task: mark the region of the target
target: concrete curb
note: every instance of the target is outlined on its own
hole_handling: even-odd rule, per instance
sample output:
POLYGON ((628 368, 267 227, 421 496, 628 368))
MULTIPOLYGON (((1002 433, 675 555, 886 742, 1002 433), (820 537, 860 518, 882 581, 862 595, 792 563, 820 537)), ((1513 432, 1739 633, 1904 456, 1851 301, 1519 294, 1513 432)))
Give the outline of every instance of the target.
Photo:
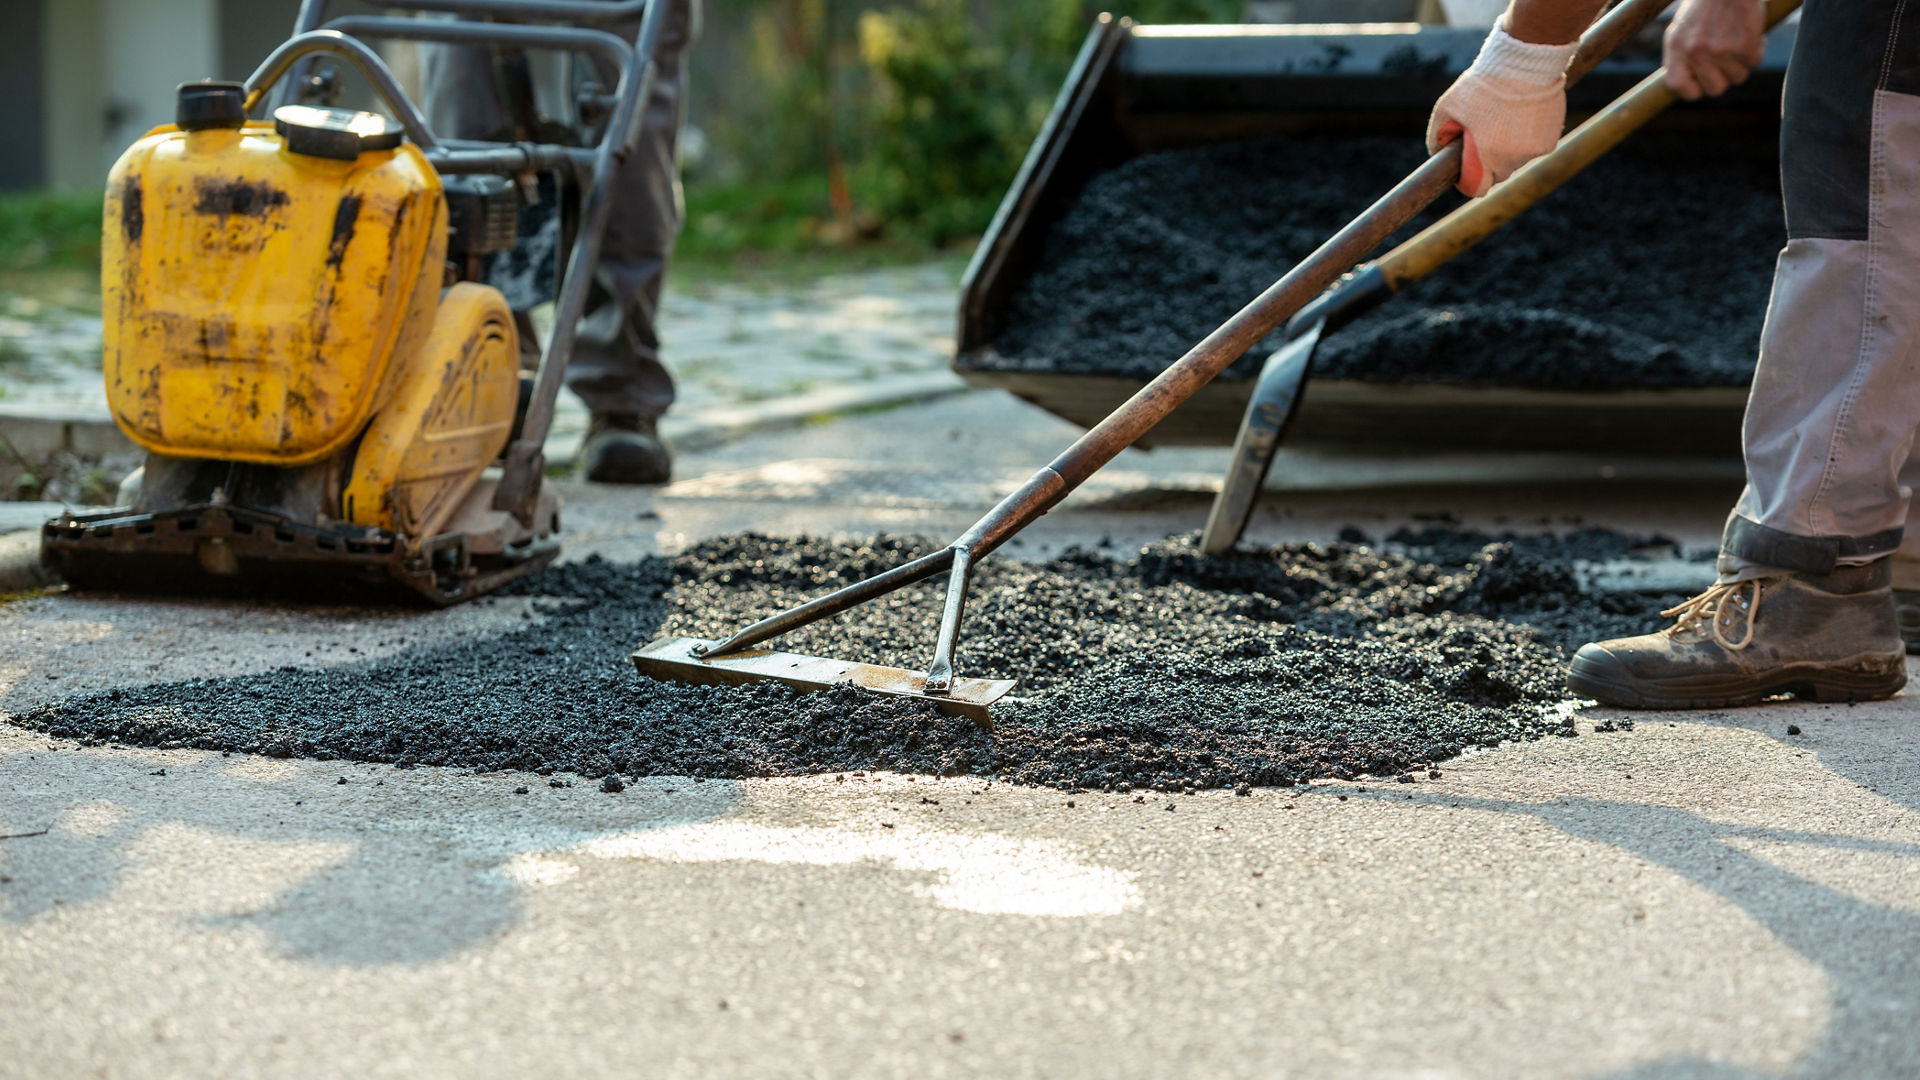
POLYGON ((118 428, 110 416, 102 415, 71 414, 51 411, 14 412, 0 406, 0 434, 23 456, 36 459, 64 450, 89 457, 134 450, 135 446, 118 428))
MULTIPOLYGON (((677 453, 707 449, 756 433, 793 427, 831 416, 902 406, 965 392, 969 387, 955 372, 941 370, 877 377, 859 382, 828 386, 795 396, 730 407, 714 407, 682 413, 670 412, 661 422, 661 434, 677 453)), ((551 434, 544 448, 549 465, 571 465, 579 448, 579 433, 551 434)))
POLYGON ((705 449, 763 431, 796 426, 823 418, 911 404, 964 392, 969 387, 956 373, 946 370, 877 377, 857 383, 831 385, 793 397, 730 408, 714 408, 693 412, 677 421, 671 413, 664 419, 663 434, 680 450, 705 449))
POLYGON ((57 517, 67 509, 67 505, 56 502, 0 502, 0 534, 5 534, 24 531, 36 531, 47 521, 57 517))
MULTIPOLYGON (((945 369, 879 377, 823 387, 800 395, 737 406, 721 406, 670 413, 662 420, 662 433, 678 451, 703 450, 762 431, 798 426, 821 417, 915 403, 966 391, 968 385, 957 375, 945 369)), ((108 416, 8 411, 0 406, 0 432, 23 456, 41 457, 62 449, 89 456, 136 449, 108 416)), ((550 436, 546 448, 549 464, 571 464, 578 447, 578 432, 564 432, 550 436)))
POLYGON ((0 596, 53 586, 61 583, 58 577, 40 565, 40 536, 37 529, 0 535, 0 596))
MULTIPOLYGON (((661 432, 678 452, 706 449, 764 431, 795 427, 824 417, 894 407, 957 394, 968 389, 966 382, 948 370, 876 377, 859 382, 828 386, 799 395, 740 406, 711 408, 666 416, 661 432)), ((0 433, 27 457, 44 456, 62 449, 91 456, 134 449, 109 417, 0 412, 0 433)), ((32 566, 38 572, 37 531, 41 523, 58 515, 63 508, 59 503, 0 503, 0 535, 12 541, 14 532, 33 536, 32 566)), ((567 432, 550 436, 545 448, 549 465, 570 466, 579 447, 579 433, 567 432)), ((41 587, 50 581, 8 588, 11 570, 0 564, 0 592, 41 587)))

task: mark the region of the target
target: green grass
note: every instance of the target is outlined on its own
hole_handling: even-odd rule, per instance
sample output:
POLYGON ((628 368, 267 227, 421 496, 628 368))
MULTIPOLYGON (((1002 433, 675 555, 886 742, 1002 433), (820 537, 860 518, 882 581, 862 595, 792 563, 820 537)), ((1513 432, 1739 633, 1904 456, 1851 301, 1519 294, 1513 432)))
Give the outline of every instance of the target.
MULTIPOLYGON (((821 275, 919 263, 937 259, 964 263, 965 248, 936 249, 916 239, 895 236, 870 220, 857 229, 833 222, 824 176, 725 184, 692 181, 686 187, 687 215, 670 274, 690 282, 739 281, 793 282, 821 275)), ((73 305, 80 294, 97 295, 102 198, 101 194, 41 191, 0 195, 0 292, 73 305)))
POLYGON ((22 300, 77 312, 98 314, 100 310, 100 275, 97 265, 84 268, 48 267, 33 269, 0 268, 0 300, 22 300))
POLYGON ((750 285, 760 283, 776 286, 796 284, 827 275, 922 264, 929 261, 952 262, 956 282, 968 253, 914 246, 874 243, 846 249, 827 248, 813 251, 781 252, 746 250, 724 255, 701 252, 688 255, 677 253, 667 274, 670 287, 676 282, 694 285, 719 282, 750 285))
POLYGON ((54 270, 97 272, 101 246, 102 193, 38 192, 0 194, 0 272, 54 270))
POLYGON ((825 176, 804 176, 788 179, 722 183, 691 181, 686 185, 686 218, 675 252, 672 274, 695 280, 794 280, 821 275, 924 262, 953 255, 912 238, 891 235, 879 222, 856 215, 853 226, 834 221, 825 176))
POLYGON ((831 218, 826 181, 820 177, 801 177, 786 180, 720 184, 690 180, 685 186, 686 220, 676 253, 685 258, 726 258, 749 250, 770 254, 794 254, 822 247, 821 229, 831 218))

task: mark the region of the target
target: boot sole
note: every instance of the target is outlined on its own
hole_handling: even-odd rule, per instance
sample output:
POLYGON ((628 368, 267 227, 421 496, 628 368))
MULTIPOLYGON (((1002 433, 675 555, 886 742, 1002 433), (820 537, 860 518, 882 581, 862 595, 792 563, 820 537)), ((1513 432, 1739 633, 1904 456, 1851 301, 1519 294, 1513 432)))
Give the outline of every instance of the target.
POLYGON ((1655 681, 1637 679, 1609 655, 1605 661, 1577 655, 1569 669, 1567 684, 1572 693, 1609 705, 1648 709, 1743 708, 1783 694, 1819 703, 1838 703, 1881 700, 1897 694, 1907 682, 1904 658, 1868 654, 1838 663, 1791 665, 1761 676, 1714 675, 1655 681))

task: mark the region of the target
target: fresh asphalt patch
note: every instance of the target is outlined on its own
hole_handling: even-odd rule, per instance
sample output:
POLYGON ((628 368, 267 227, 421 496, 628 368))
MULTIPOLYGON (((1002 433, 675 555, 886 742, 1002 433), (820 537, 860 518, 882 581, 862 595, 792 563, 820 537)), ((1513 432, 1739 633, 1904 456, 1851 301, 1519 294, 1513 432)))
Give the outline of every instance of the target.
MULTIPOLYGON (((1216 558, 1201 557, 1190 538, 1157 543, 1129 559, 1078 548, 1049 563, 994 560, 979 569, 959 658, 964 672, 1021 679, 1024 700, 998 711, 994 728, 943 715, 925 701, 878 697, 848 686, 804 697, 783 686, 696 687, 641 678, 626 659, 636 645, 665 633, 713 637, 806 597, 889 568, 930 549, 924 542, 881 538, 865 544, 741 535, 711 539, 678 558, 619 564, 595 558, 551 569, 515 586, 540 600, 541 615, 513 632, 441 643, 357 664, 119 688, 55 702, 9 718, 16 724, 89 743, 200 748, 278 756, 607 776, 767 777, 869 769, 997 778, 1027 784, 1120 791, 1285 784, 1317 777, 1415 777, 1468 748, 1575 733, 1561 679, 1567 655, 1584 640, 1649 629, 1676 595, 1585 585, 1576 565, 1674 552, 1670 544, 1603 531, 1502 538, 1435 527, 1379 543, 1292 544, 1216 558)), ((937 622, 939 591, 928 583, 781 639, 782 649, 901 666, 922 665, 937 622)))

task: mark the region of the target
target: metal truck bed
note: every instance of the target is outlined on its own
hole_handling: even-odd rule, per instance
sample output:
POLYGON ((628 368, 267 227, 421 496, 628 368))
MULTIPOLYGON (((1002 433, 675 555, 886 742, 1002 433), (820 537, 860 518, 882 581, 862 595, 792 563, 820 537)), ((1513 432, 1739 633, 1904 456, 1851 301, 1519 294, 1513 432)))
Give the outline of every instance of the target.
MULTIPOLYGON (((1092 177, 1148 152, 1262 135, 1327 131, 1421 136, 1431 103, 1475 56, 1485 31, 1411 24, 1199 26, 1147 26, 1103 16, 1083 47, 1050 114, 964 276, 954 368, 972 385, 1005 390, 1078 424, 1091 427, 1142 385, 1143 379, 1041 370, 1004 370, 991 346, 1010 295, 1033 270, 1048 229, 1092 177)), ((1496 450, 1546 449, 1631 450, 1656 431, 1663 453, 1724 453, 1736 446, 1746 391, 1732 387, 1594 392, 1315 380, 1287 436, 1288 445, 1394 445, 1496 450)), ((1770 36, 1766 61, 1747 83, 1719 100, 1669 112, 1656 127, 1747 127, 1757 140, 1777 138, 1779 97, 1795 27, 1788 24, 1770 36)), ((1141 441, 1141 445, 1231 445, 1252 388, 1252 381, 1216 381, 1200 391, 1141 441)), ((1660 63, 1657 36, 1620 50, 1570 93, 1574 121, 1625 91, 1660 63)), ((1507 228, 1525 229, 1524 216, 1507 228)))

